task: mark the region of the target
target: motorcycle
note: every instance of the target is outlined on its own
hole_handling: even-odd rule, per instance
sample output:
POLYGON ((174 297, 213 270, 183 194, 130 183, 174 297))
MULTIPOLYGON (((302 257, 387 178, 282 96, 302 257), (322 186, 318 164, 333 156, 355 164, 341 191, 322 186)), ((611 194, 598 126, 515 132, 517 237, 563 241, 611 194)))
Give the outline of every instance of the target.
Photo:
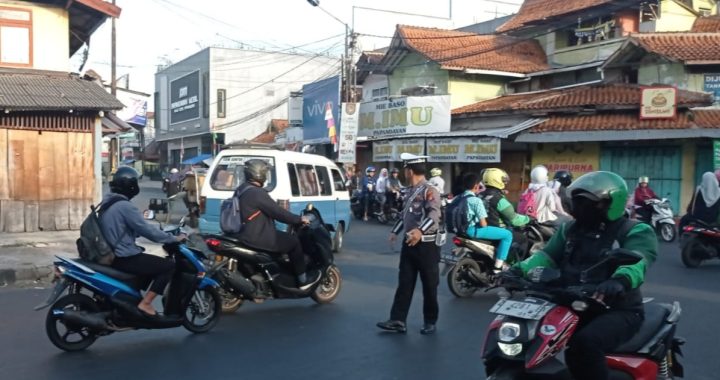
MULTIPOLYGON (((577 328, 582 313, 608 309, 606 305, 591 297, 596 287, 588 285, 561 288, 552 286, 552 282, 560 278, 560 271, 549 268, 537 268, 530 273, 530 280, 508 274, 503 274, 501 298, 489 311, 498 315, 490 324, 484 342, 482 355, 488 380, 537 379, 570 380, 571 376, 557 355, 564 350, 577 328), (526 295, 518 298, 518 293, 526 295)), ((683 368, 678 360, 684 340, 674 336, 681 313, 680 303, 671 304, 645 303, 645 320, 635 335, 606 356, 612 379, 644 380, 669 379, 683 376, 683 368)), ((613 267, 632 264, 642 259, 641 255, 631 251, 619 249, 610 252, 600 265, 609 265, 613 267)))
MULTIPOLYGON (((189 248, 185 243, 174 243, 161 246, 175 263, 175 271, 162 299, 164 312, 163 316, 149 316, 138 310, 137 305, 143 297, 141 290, 147 289, 151 280, 142 276, 138 276, 119 271, 111 267, 80 259, 73 259, 57 256, 54 265, 54 287, 46 301, 34 308, 40 310, 50 306, 45 323, 47 336, 55 346, 66 351, 78 351, 86 349, 100 337, 127 330, 172 328, 181 326, 193 333, 206 333, 216 325, 221 312, 221 299, 217 289, 217 282, 205 275, 206 270, 202 260, 206 258, 201 251, 189 248)), ((176 226, 165 226, 164 231, 179 234, 183 228, 176 226)), ((153 219, 154 213, 146 210, 146 218, 153 219)))
MULTIPOLYGON (((453 295, 460 298, 470 297, 478 290, 492 285, 494 281, 495 250, 499 241, 494 241, 478 239, 471 239, 464 236, 455 236, 452 241, 455 246, 449 254, 440 258, 444 266, 441 275, 447 278, 448 287, 453 295)), ((509 265, 526 258, 530 253, 542 248, 547 240, 551 237, 555 230, 553 226, 532 221, 524 230, 528 241, 527 247, 531 249, 527 251, 519 246, 511 247, 507 261, 509 265)))
POLYGON ((329 233, 318 211, 309 205, 302 213, 311 221, 308 225, 295 230, 310 261, 307 266, 308 274, 321 272, 319 278, 306 289, 297 287, 295 278, 287 255, 278 256, 270 252, 258 251, 244 246, 240 241, 225 235, 205 235, 205 243, 215 255, 216 264, 209 270, 209 276, 217 280, 220 285, 223 300, 222 307, 223 312, 231 313, 237 310, 246 299, 260 303, 266 299, 281 298, 304 298, 309 297, 319 304, 331 303, 339 294, 342 282, 340 270, 333 263, 332 244, 329 233))
POLYGON ((681 253, 681 258, 684 265, 689 268, 698 268, 704 261, 720 257, 720 253, 718 250, 718 242, 720 242, 720 226, 710 225, 698 220, 694 220, 684 227, 681 243, 682 248, 681 253))
MULTIPOLYGON (((374 193, 368 207, 368 215, 377 219, 379 223, 384 224, 396 222, 400 216, 402 204, 402 197, 398 195, 396 202, 388 202, 386 198, 384 201, 381 197, 385 197, 385 194, 374 193)), ((362 219, 364 215, 364 206, 361 192, 356 190, 355 190, 351 198, 351 209, 354 216, 358 219, 362 219)))
MULTIPOLYGON (((638 220, 652 226, 655 230, 658 236, 665 242, 673 242, 676 237, 676 229, 673 212, 668 199, 664 198, 662 200, 656 199, 650 199, 644 202, 652 207, 652 213, 649 219, 638 214, 638 220)), ((635 206, 636 209, 640 207, 635 206)))

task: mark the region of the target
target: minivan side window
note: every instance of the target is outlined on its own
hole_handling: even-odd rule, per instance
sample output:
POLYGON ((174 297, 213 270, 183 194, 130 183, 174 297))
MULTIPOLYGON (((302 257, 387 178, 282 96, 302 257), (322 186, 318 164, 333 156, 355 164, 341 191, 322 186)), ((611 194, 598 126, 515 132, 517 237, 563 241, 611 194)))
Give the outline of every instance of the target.
POLYGON ((287 164, 288 170, 292 196, 300 196, 300 188, 299 188, 297 175, 294 164, 289 163, 287 164))
POLYGON ((300 192, 302 196, 319 196, 319 188, 315 170, 312 165, 298 164, 296 165, 298 178, 300 186, 300 192))
POLYGON ((345 181, 344 180, 341 174, 338 170, 334 169, 331 170, 332 173, 335 191, 346 191, 345 181))
POLYGON ((320 186, 321 194, 325 196, 328 195, 332 195, 332 187, 328 173, 326 167, 322 166, 315 166, 315 169, 318 176, 320 186))

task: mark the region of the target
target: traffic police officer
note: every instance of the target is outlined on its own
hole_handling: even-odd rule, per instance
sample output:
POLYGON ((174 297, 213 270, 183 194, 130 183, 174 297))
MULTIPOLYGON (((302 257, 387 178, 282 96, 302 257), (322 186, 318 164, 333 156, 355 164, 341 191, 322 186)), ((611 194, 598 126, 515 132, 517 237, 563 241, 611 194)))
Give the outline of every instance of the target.
POLYGON ((435 242, 440 220, 440 193, 425 180, 427 156, 418 156, 403 152, 400 159, 404 161, 405 178, 409 180, 410 188, 406 189, 407 197, 403 208, 402 217, 395 225, 390 236, 390 243, 394 242, 398 233, 403 232, 404 240, 402 246, 399 267, 398 285, 392 306, 389 320, 377 323, 378 328, 403 333, 407 332, 406 321, 416 283, 418 272, 422 282, 424 323, 421 333, 425 335, 434 334, 439 311, 437 299, 437 290, 439 283, 439 270, 440 248, 435 242))

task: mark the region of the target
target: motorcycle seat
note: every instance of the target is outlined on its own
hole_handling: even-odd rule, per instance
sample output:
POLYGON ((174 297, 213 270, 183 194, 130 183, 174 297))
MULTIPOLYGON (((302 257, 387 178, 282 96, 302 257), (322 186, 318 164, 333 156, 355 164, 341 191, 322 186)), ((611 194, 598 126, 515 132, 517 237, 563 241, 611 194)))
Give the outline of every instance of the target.
POLYGON ((238 260, 256 263, 268 263, 274 261, 272 256, 273 252, 250 248, 244 245, 240 240, 224 235, 214 235, 212 236, 227 243, 231 246, 224 246, 222 252, 229 255, 238 260))
POLYGON ((619 354, 632 354, 636 353, 656 335, 666 320, 671 311, 669 308, 661 304, 651 303, 645 305, 645 318, 638 332, 628 341, 622 344, 612 352, 619 354))
POLYGON ((97 272, 108 276, 125 283, 136 289, 144 289, 149 283, 150 279, 125 272, 120 271, 109 266, 96 263, 81 259, 76 259, 75 261, 97 272))

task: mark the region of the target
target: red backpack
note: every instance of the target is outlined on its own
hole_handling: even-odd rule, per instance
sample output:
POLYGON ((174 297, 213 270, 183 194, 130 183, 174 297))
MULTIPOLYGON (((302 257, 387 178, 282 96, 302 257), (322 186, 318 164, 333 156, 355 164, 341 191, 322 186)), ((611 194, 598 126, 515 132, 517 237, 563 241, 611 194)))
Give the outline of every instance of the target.
POLYGON ((521 196, 518 205, 518 213, 526 215, 536 218, 537 216, 537 208, 535 194, 537 190, 527 189, 521 196))

